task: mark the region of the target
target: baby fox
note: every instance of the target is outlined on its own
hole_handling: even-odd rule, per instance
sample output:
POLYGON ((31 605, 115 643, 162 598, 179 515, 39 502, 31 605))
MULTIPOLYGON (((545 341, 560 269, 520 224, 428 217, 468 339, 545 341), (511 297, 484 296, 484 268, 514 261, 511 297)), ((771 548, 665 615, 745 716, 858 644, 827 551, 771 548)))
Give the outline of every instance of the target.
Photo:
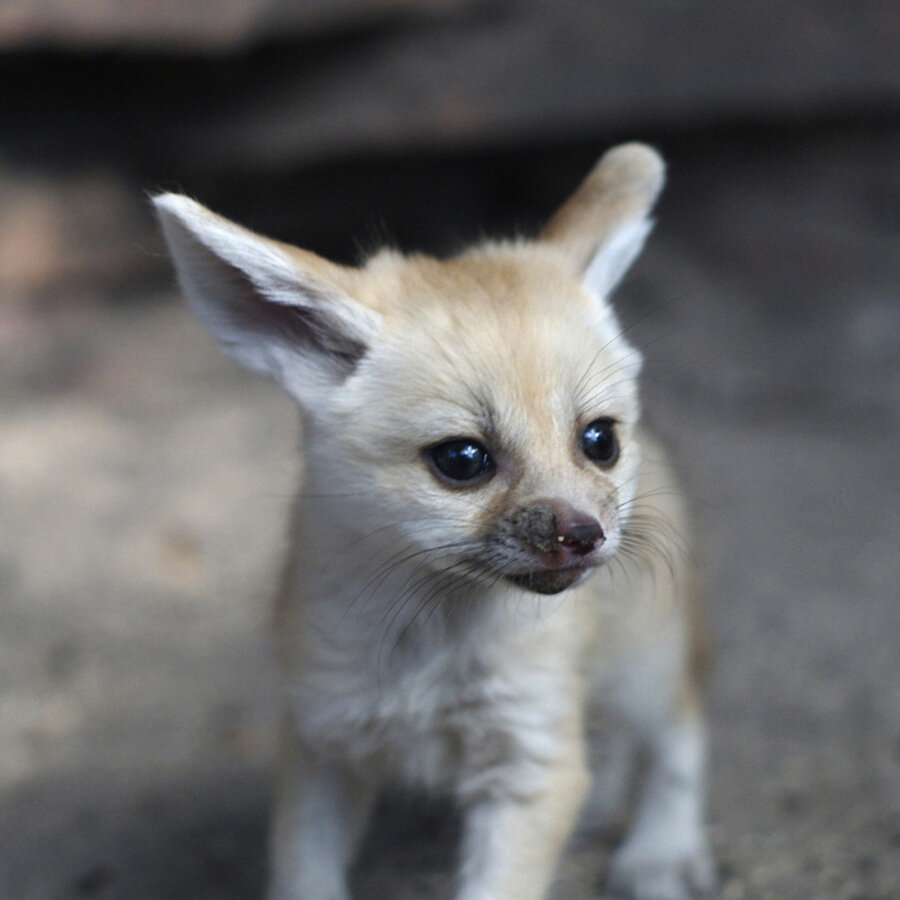
POLYGON ((606 299, 639 252, 652 224, 648 216, 664 181, 664 164, 652 148, 631 143, 611 149, 534 240, 485 242, 447 260, 382 250, 355 269, 253 234, 180 195, 164 194, 154 200, 184 291, 196 313, 232 357, 282 384, 302 409, 304 484, 293 508, 289 550, 278 602, 277 635, 285 699, 276 805, 271 837, 270 900, 347 900, 347 869, 379 789, 393 781, 451 793, 463 815, 456 900, 537 900, 548 895, 556 864, 589 792, 586 733, 600 709, 627 722, 649 761, 629 833, 611 863, 610 891, 641 900, 679 900, 709 891, 713 872, 703 829, 703 723, 697 683, 698 633, 694 589, 680 546, 686 519, 665 455, 638 426, 640 354, 628 342, 606 299))

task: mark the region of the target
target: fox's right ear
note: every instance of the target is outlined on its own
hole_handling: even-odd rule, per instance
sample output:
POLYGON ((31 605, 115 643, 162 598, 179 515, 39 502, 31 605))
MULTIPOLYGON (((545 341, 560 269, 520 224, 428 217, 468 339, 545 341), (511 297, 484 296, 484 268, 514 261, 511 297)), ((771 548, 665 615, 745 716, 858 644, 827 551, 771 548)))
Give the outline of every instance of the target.
POLYGON ((310 402, 322 388, 343 382, 365 355, 381 324, 377 314, 349 297, 353 282, 353 272, 310 253, 263 238, 213 213, 185 196, 164 193, 153 200, 183 289, 194 311, 230 355, 250 369, 273 377, 301 402, 310 402))

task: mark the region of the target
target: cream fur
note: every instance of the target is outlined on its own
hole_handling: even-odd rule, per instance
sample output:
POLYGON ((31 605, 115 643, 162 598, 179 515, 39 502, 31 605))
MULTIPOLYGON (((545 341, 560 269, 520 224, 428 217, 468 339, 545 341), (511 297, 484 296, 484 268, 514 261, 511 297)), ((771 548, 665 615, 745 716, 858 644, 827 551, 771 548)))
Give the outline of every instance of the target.
MULTIPOLYGON (((341 267, 237 228, 185 198, 166 195, 156 201, 183 287, 210 330, 239 362, 277 378, 301 404, 305 424, 305 483, 293 508, 289 552, 277 611, 285 709, 280 782, 272 835, 271 900, 336 900, 348 897, 345 874, 375 795, 390 780, 452 793, 466 812, 457 900, 538 900, 544 896, 588 789, 584 734, 594 708, 620 708, 651 753, 651 769, 633 828, 611 870, 615 888, 642 900, 677 900, 701 893, 711 885, 711 868, 702 830, 702 724, 691 662, 691 583, 679 545, 688 527, 664 453, 640 431, 636 380, 641 356, 626 341, 605 297, 637 254, 649 230, 649 211, 662 183, 662 163, 650 148, 630 144, 611 151, 535 242, 486 243, 447 261, 383 251, 357 270, 341 267), (503 577, 537 568, 536 551, 516 530, 516 511, 537 509, 548 501, 599 522, 605 538, 584 557, 592 564, 558 597, 532 593, 503 577), (427 447, 457 437, 477 438, 493 454, 494 476, 476 485, 449 485, 427 463, 427 447), (622 454, 606 469, 583 456, 578 435, 599 416, 615 418, 622 454)), ((564 538, 561 512, 551 526, 564 538)))

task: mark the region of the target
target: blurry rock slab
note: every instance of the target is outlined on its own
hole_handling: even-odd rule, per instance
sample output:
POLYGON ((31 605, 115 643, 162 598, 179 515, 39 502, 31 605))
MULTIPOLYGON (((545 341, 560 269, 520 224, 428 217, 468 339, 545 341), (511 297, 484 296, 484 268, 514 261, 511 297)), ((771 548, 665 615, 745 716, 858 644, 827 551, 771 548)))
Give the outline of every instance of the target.
POLYGON ((320 30, 337 25, 361 24, 401 10, 436 8, 462 4, 467 0, 301 0, 295 3, 288 0, 145 0, 77 0, 0 0, 0 49, 47 45, 81 48, 97 48, 126 45, 145 47, 174 46, 214 49, 232 48, 264 37, 320 30))
POLYGON ((802 0, 791 4, 770 0, 749 4, 731 0, 634 0, 353 0, 302 2, 227 0, 217 3, 124 3, 0 0, 0 49, 40 46, 62 49, 140 47, 142 54, 7 54, 0 56, 0 139, 10 160, 103 159, 184 177, 192 171, 224 172, 268 170, 350 155, 506 145, 516 142, 700 126, 723 121, 787 124, 814 117, 891 115, 900 105, 900 7, 875 0, 802 0))
POLYGON ((258 73, 252 90, 235 93, 229 104, 193 121, 185 136, 194 159, 213 159, 220 163, 281 163, 344 152, 498 143, 617 129, 682 126, 724 119, 791 121, 798 116, 898 109, 900 97, 900 10, 896 5, 871 2, 723 2, 719 0, 621 3, 610 0, 531 0, 527 2, 479 4, 445 20, 422 21, 404 29, 387 29, 272 58, 258 73))

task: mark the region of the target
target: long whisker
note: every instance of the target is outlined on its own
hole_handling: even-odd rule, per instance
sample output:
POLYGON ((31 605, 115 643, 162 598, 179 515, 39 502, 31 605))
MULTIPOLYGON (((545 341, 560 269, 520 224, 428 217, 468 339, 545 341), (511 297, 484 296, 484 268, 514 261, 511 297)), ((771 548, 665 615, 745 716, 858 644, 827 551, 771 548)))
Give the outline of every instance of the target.
POLYGON ((411 628, 416 625, 419 617, 426 608, 431 607, 429 614, 423 626, 448 594, 462 581, 471 581, 471 576, 478 573, 479 567, 475 561, 465 559, 451 563, 447 569, 426 571, 423 575, 419 574, 425 565, 419 566, 407 580, 405 588, 394 600, 382 620, 382 627, 378 627, 382 634, 379 655, 380 659, 388 636, 403 613, 413 599, 420 598, 416 610, 406 623, 393 645, 391 653, 402 644, 411 628))
POLYGON ((421 548, 410 551, 407 545, 382 563, 378 568, 371 579, 364 585, 351 602, 351 606, 356 603, 367 594, 375 593, 384 583, 389 576, 400 567, 414 561, 418 562, 429 555, 443 552, 463 549, 469 545, 469 541, 455 541, 433 547, 421 548))

